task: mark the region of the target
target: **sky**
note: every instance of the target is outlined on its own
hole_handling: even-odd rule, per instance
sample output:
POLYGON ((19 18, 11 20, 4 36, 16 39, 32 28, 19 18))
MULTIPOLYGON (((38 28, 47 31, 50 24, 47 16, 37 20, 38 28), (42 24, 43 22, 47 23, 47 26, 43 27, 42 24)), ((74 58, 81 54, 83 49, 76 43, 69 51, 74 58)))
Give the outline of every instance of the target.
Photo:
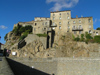
POLYGON ((77 14, 79 18, 80 17, 82 16, 85 17, 91 17, 92 15, 93 19, 93 21, 94 25, 93 23, 94 29, 95 29, 99 27, 100 27, 100 0, 0 0, 0 35, 1 37, 0 42, 4 44, 5 44, 4 37, 8 32, 12 31, 14 24, 18 23, 19 22, 25 22, 34 20, 35 17, 50 17, 50 12, 52 11, 56 11, 71 10, 71 17, 74 18, 75 18, 77 14))

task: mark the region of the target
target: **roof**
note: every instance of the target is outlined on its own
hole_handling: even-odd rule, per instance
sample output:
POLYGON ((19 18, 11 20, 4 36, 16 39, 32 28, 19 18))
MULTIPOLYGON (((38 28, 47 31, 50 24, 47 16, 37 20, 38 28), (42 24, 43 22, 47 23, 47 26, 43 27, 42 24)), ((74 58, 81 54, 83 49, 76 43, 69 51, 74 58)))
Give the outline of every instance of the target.
POLYGON ((57 11, 51 12, 49 13, 54 13, 61 12, 72 11, 70 10, 66 10, 62 11, 57 11))

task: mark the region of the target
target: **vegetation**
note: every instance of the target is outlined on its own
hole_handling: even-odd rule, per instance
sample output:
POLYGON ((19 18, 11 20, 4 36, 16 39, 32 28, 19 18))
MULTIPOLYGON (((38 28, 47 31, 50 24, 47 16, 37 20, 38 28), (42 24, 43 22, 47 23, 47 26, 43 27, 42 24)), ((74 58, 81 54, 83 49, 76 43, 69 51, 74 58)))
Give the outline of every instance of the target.
POLYGON ((72 36, 74 41, 82 41, 86 43, 87 44, 89 43, 87 42, 96 43, 100 43, 100 35, 98 36, 94 36, 94 39, 91 35, 91 33, 90 35, 87 31, 85 34, 81 34, 81 37, 77 36, 76 38, 74 35, 72 36))
POLYGON ((32 26, 30 25, 26 25, 25 27, 19 26, 15 27, 12 32, 16 34, 14 35, 20 35, 24 32, 28 31, 30 34, 32 31, 32 26))
POLYGON ((21 40, 22 40, 27 37, 28 34, 32 33, 32 29, 33 29, 31 25, 26 25, 25 27, 18 25, 20 26, 15 27, 12 32, 15 33, 16 37, 17 36, 23 35, 18 39, 21 40))
POLYGON ((100 27, 99 27, 95 30, 100 30, 100 27))
POLYGON ((47 34, 36 34, 37 36, 42 37, 47 37, 47 34))
POLYGON ((8 33, 7 33, 4 38, 5 41, 7 38, 8 33))

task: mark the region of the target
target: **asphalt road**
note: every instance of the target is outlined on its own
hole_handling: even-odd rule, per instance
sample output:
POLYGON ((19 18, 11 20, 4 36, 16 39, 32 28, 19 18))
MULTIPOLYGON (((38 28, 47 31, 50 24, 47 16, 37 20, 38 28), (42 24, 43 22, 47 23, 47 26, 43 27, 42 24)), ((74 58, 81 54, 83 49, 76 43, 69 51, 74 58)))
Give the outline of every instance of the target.
POLYGON ((0 57, 0 75, 14 75, 7 62, 5 57, 0 57))

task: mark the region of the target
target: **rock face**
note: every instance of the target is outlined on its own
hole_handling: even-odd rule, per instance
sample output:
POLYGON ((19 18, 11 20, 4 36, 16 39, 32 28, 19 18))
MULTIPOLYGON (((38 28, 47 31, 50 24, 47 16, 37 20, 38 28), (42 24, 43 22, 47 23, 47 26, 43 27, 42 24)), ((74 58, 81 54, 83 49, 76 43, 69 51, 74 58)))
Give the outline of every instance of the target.
MULTIPOLYGON (((11 52, 15 52, 17 53, 16 56, 19 57, 26 57, 30 58, 35 57, 43 58, 52 57, 96 57, 100 56, 100 44, 95 43, 91 43, 87 44, 84 42, 76 42, 72 40, 72 38, 71 34, 61 35, 57 36, 59 35, 54 36, 58 38, 54 41, 53 47, 51 48, 46 49, 44 45, 46 44, 46 41, 43 41, 47 39, 46 38, 44 39, 45 38, 40 38, 34 35, 34 37, 30 37, 33 35, 31 35, 26 38, 26 45, 23 47, 19 49, 18 48, 18 37, 15 37, 14 34, 13 35, 10 31, 9 36, 9 41, 8 39, 5 45, 6 48, 11 50, 11 52), (13 39, 17 38, 16 39, 16 40, 13 39), (11 44, 14 43, 13 45, 11 44)), ((10 55, 10 57, 15 57, 11 55, 10 55)))
POLYGON ((4 46, 4 48, 9 49, 16 43, 18 43, 19 39, 20 36, 14 36, 16 35, 12 32, 9 32, 7 35, 6 42, 4 46))

